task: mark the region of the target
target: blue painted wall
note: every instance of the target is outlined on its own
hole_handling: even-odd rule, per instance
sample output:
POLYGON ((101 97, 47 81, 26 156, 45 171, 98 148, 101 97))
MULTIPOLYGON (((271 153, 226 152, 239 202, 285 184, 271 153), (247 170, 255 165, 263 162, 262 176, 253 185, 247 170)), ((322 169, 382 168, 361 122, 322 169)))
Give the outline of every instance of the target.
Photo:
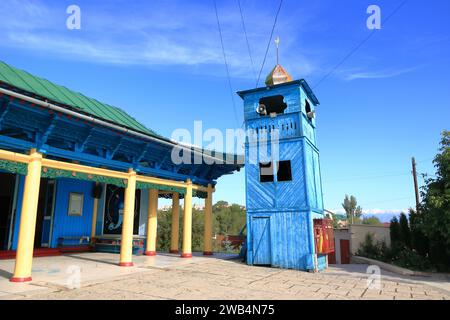
MULTIPOLYGON (((75 179, 58 179, 56 183, 56 196, 52 230, 52 237, 50 241, 50 247, 55 248, 58 244, 58 238, 66 236, 69 237, 90 236, 91 232, 93 205, 94 199, 90 196, 94 183, 75 179), (83 208, 83 213, 81 217, 68 215, 69 194, 72 192, 81 193, 84 195, 83 208)), ((17 208, 14 220, 12 244, 12 251, 17 249, 23 193, 25 178, 24 176, 19 176, 18 192, 17 197, 17 208)), ((102 195, 98 202, 98 207, 96 225, 96 235, 102 235, 103 231, 103 226, 105 194, 105 185, 103 185, 102 195)), ((141 209, 139 221, 143 222, 139 225, 139 235, 145 235, 145 224, 147 212, 148 197, 147 192, 143 192, 141 198, 141 209)), ((73 244, 78 245, 75 239, 73 244)))
POLYGON ((98 206, 96 224, 96 230, 95 235, 99 236, 103 234, 103 229, 104 211, 106 192, 106 184, 102 184, 102 192, 101 197, 98 201, 98 206))
POLYGON ((16 251, 17 247, 18 238, 20 223, 20 221, 22 204, 23 192, 25 180, 25 176, 20 175, 19 177, 19 181, 16 201, 17 201, 16 207, 16 211, 14 219, 13 234, 11 249, 16 251))
POLYGON ((323 265, 323 258, 318 258, 315 252, 313 226, 313 218, 323 218, 323 202, 319 158, 319 152, 316 146, 315 119, 309 119, 306 115, 306 101, 310 102, 310 109, 314 112, 315 106, 300 84, 293 84, 270 88, 262 88, 258 90, 243 94, 246 129, 252 129, 256 137, 264 130, 271 130, 278 129, 280 141, 276 151, 270 142, 261 153, 261 143, 253 144, 246 142, 246 182, 247 230, 247 263, 252 264, 267 264, 278 267, 305 270, 321 269, 323 265), (278 182, 275 174, 273 182, 260 182, 260 173, 259 162, 291 160, 291 167, 292 181, 278 182), (261 98, 276 95, 282 95, 287 106, 283 114, 272 117, 268 116, 262 117, 255 111, 261 98))
POLYGON ((282 95, 284 96, 284 101, 287 105, 285 112, 285 114, 290 113, 298 113, 301 107, 299 103, 301 96, 301 91, 298 85, 294 85, 290 86, 286 86, 275 88, 270 89, 270 91, 263 90, 250 93, 246 94, 244 98, 244 116, 246 121, 256 119, 260 119, 260 116, 255 111, 259 104, 259 100, 263 97, 269 96, 282 95))
POLYGON ((51 243, 51 247, 55 248, 58 244, 57 240, 59 237, 66 236, 70 237, 73 236, 90 236, 91 230, 93 207, 93 198, 91 197, 91 193, 93 186, 93 182, 70 179, 58 179, 57 182, 56 198, 53 225, 53 231, 51 243), (81 193, 84 195, 82 216, 69 216, 68 212, 69 196, 70 192, 81 193))

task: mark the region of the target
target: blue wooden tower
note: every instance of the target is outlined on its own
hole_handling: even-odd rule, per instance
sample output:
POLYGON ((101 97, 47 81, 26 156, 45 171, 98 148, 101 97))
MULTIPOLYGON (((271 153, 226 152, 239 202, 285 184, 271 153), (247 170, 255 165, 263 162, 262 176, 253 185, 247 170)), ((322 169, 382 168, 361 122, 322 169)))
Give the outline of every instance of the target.
POLYGON ((247 218, 247 262, 251 265, 269 265, 284 268, 315 271, 323 269, 328 265, 326 255, 318 254, 314 228, 314 219, 324 219, 324 214, 319 157, 319 151, 316 145, 316 130, 315 109, 319 102, 305 80, 293 80, 278 62, 267 78, 265 87, 237 92, 244 102, 244 117, 248 135, 246 143, 246 196, 247 218))

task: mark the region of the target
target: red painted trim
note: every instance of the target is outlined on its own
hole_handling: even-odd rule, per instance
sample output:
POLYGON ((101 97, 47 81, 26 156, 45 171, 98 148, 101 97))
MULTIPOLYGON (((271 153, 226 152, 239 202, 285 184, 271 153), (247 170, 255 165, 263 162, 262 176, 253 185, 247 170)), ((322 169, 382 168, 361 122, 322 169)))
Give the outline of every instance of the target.
POLYGON ((10 279, 10 282, 22 283, 23 282, 28 282, 32 281, 32 277, 31 276, 29 277, 14 277, 10 279))
POLYGON ((120 261, 119 266, 124 267, 130 267, 134 266, 133 262, 121 262, 120 261))
POLYGON ((155 256, 156 254, 156 252, 154 251, 145 251, 145 255, 148 256, 155 256))
MULTIPOLYGON (((67 252, 88 252, 93 250, 89 245, 81 245, 83 246, 78 246, 58 248, 38 248, 33 250, 33 257, 37 257, 56 256, 61 255, 67 252)), ((10 250, 6 251, 0 250, 0 260, 9 259, 16 259, 16 250, 10 250)))
POLYGON ((208 256, 212 256, 213 254, 213 252, 206 251, 202 253, 204 254, 202 255, 208 256))
POLYGON ((182 253, 181 256, 183 258, 191 258, 192 257, 192 253, 182 253))
POLYGON ((169 252, 172 254, 178 254, 179 252, 179 250, 172 250, 172 248, 169 252))

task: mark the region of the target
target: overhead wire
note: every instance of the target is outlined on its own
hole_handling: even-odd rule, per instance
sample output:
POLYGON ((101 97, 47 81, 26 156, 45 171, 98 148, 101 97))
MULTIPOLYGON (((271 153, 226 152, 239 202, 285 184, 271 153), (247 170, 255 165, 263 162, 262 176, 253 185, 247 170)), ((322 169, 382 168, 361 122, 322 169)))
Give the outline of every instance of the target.
POLYGON ((225 67, 226 67, 226 71, 228 82, 231 97, 233 108, 236 123, 237 127, 239 124, 236 107, 234 99, 234 95, 232 87, 231 79, 225 50, 222 31, 219 18, 217 7, 216 0, 213 0, 215 12, 220 39, 225 67))
POLYGON ((277 12, 276 13, 270 36, 266 49, 264 57, 258 76, 255 87, 257 88, 258 87, 261 76, 266 60, 270 46, 270 44, 271 44, 274 32, 277 22, 278 18, 283 2, 283 0, 280 0, 280 1, 277 12))
MULTIPOLYGON (((313 86, 313 90, 317 87, 325 80, 330 76, 360 48, 379 30, 373 28, 372 32, 371 32, 348 53, 327 73, 313 86)), ((387 18, 382 21, 383 26, 391 18, 405 5, 408 0, 404 0, 386 17, 387 18)))
POLYGON ((250 47, 249 41, 246 28, 243 12, 241 5, 241 1, 239 0, 237 0, 242 24, 242 26, 246 41, 247 49, 251 65, 253 75, 254 75, 255 80, 257 80, 256 71, 253 60, 250 47))

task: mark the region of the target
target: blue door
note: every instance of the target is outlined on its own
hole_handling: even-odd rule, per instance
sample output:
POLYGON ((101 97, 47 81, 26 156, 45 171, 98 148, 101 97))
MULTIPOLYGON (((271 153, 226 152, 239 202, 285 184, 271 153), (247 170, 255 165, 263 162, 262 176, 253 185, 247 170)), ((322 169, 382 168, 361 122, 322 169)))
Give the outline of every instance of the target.
POLYGON ((41 182, 41 186, 44 190, 43 189, 44 194, 43 215, 42 228, 41 247, 50 247, 50 243, 53 219, 54 208, 55 192, 56 191, 55 184, 56 180, 46 180, 41 182))
POLYGON ((270 217, 254 217, 252 220, 252 231, 253 257, 253 265, 271 265, 271 254, 270 231, 270 217))

